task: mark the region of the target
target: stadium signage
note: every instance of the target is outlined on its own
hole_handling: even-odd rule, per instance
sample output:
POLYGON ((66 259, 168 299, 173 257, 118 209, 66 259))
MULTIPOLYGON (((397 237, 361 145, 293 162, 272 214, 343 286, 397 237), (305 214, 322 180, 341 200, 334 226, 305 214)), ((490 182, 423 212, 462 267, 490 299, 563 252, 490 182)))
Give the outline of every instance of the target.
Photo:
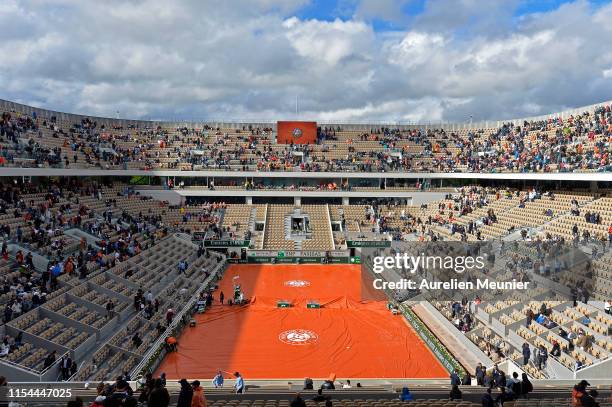
POLYGON ((227 261, 230 264, 246 264, 250 262, 245 259, 237 258, 231 259, 233 258, 228 258, 227 261))
POLYGON ((293 258, 298 257, 302 258, 307 257, 326 257, 326 251, 268 251, 252 250, 247 253, 248 256, 257 256, 281 258, 286 258, 291 257, 293 258))
POLYGON ((279 251, 277 257, 324 257, 326 256, 326 252, 322 251, 279 251))
POLYGON ((278 121, 277 124, 276 140, 278 144, 315 144, 317 140, 317 122, 295 121, 278 121))
POLYGON ((358 248, 367 247, 371 248, 384 247, 391 247, 391 241, 386 240, 380 241, 359 241, 361 240, 353 241, 349 241, 351 240, 347 241, 347 247, 350 248, 358 248))
POLYGON ((247 259, 246 263, 297 263, 295 264, 304 263, 311 263, 320 264, 324 263, 324 258, 316 257, 279 257, 281 258, 274 257, 270 257, 252 256, 247 259))
POLYGON ((463 367, 452 355, 429 329, 411 309, 407 306, 401 305, 401 310, 403 315, 413 328, 438 359, 448 372, 457 371, 462 378, 465 372, 463 367))
POLYGON ((207 240, 203 243, 205 247, 248 247, 250 244, 250 240, 207 240))
POLYGON ((246 259, 227 259, 231 263, 278 263, 297 264, 301 263, 330 264, 346 264, 350 263, 350 259, 346 251, 332 251, 328 252, 322 251, 278 251, 256 250, 248 250, 246 259))

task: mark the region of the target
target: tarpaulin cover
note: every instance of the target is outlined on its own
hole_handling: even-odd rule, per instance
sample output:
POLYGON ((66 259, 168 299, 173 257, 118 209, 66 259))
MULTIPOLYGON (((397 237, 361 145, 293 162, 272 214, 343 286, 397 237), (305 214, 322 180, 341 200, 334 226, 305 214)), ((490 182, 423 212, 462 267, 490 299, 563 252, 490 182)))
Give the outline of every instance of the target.
POLYGON ((246 297, 251 299, 251 304, 244 306, 219 305, 217 290, 213 307, 203 314, 196 314, 197 326, 187 327, 179 339, 178 351, 168 355, 156 373, 166 372, 168 379, 191 378, 212 378, 218 370, 229 372, 239 371, 245 379, 326 378, 333 372, 339 377, 354 378, 436 378, 449 377, 446 371, 401 315, 392 315, 388 310, 382 293, 373 289, 368 277, 362 277, 360 266, 350 265, 230 265, 219 286, 226 299, 233 297, 234 283, 239 283, 246 297), (278 300, 287 300, 293 305, 289 308, 277 308, 278 300), (310 301, 318 302, 322 308, 306 308, 310 301))

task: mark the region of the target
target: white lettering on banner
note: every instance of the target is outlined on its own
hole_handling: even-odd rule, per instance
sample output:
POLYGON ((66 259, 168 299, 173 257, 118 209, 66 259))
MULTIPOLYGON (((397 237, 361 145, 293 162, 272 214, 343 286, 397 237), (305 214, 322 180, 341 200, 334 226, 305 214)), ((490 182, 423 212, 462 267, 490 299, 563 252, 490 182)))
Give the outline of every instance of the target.
MULTIPOLYGON (((326 257, 326 252, 324 251, 283 251, 283 257, 326 257)), ((280 252, 278 251, 252 250, 247 251, 247 256, 252 257, 278 257, 280 252)), ((347 255, 345 252, 335 252, 334 257, 343 257, 347 255)))

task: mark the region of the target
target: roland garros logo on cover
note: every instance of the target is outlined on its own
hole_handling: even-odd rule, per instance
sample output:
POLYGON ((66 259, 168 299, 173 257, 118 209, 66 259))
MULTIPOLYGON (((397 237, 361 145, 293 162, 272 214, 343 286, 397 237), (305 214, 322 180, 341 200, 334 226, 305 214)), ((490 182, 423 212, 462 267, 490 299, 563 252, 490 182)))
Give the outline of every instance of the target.
POLYGON ((310 286, 310 282, 305 280, 290 280, 284 282, 284 285, 290 287, 298 288, 310 286))
POLYGON ((318 339, 318 335, 314 332, 309 330, 299 329, 293 329, 282 332, 279 336, 279 340, 284 343, 291 345, 308 345, 316 343, 318 339))

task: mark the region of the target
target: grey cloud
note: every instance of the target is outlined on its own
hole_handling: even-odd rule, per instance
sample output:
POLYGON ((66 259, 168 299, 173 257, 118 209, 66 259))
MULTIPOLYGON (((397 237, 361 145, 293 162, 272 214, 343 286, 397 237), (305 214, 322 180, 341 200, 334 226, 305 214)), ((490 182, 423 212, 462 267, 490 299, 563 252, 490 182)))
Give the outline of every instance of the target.
POLYGON ((408 23, 404 32, 377 33, 367 21, 372 18, 390 19, 404 2, 353 2, 353 17, 334 21, 302 20, 292 16, 306 0, 279 1, 259 0, 167 2, 160 0, 98 2, 73 0, 10 2, 0 13, 0 20, 7 28, 0 31, 0 53, 9 57, 0 59, 0 97, 54 109, 90 114, 161 119, 276 119, 294 116, 296 94, 300 101, 301 117, 343 120, 439 120, 496 119, 548 113, 560 109, 598 102, 612 96, 612 76, 603 72, 612 69, 611 30, 612 5, 596 8, 581 0, 550 12, 532 15, 509 24, 516 2, 469 0, 427 2, 424 12, 408 23))

